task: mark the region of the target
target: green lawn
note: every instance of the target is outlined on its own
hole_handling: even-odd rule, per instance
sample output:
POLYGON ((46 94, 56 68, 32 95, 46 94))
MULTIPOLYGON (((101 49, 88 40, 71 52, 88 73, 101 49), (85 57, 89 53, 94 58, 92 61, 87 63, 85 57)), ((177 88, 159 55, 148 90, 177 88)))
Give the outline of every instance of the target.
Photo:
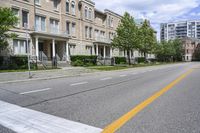
POLYGON ((106 71, 119 70, 131 68, 142 67, 153 66, 160 65, 171 64, 175 64, 173 63, 148 63, 150 64, 146 63, 146 64, 143 63, 141 64, 129 65, 131 66, 127 65, 113 66, 94 66, 88 67, 86 68, 93 69, 102 71, 106 71))

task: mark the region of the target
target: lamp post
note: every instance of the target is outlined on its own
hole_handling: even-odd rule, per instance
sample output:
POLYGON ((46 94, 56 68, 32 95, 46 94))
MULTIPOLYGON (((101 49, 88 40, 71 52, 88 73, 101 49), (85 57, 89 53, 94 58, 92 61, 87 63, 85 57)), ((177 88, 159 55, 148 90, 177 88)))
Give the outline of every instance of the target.
POLYGON ((30 49, 28 37, 28 24, 27 23, 23 24, 25 25, 26 33, 26 38, 27 50, 28 64, 28 65, 29 78, 32 78, 31 74, 30 70, 31 72, 30 65, 30 49))

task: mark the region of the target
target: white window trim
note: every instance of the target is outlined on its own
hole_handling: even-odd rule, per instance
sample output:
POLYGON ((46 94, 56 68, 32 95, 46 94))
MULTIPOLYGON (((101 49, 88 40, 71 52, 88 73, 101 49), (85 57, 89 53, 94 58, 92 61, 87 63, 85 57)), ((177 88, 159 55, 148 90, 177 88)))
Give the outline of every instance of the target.
MULTIPOLYGON (((44 32, 48 31, 47 30, 46 25, 46 17, 37 15, 36 16, 39 17, 39 22, 40 26, 39 24, 39 30, 36 31, 44 32), (45 18, 45 30, 43 31, 42 28, 42 17, 45 18)), ((36 25, 36 19, 35 21, 35 27, 36 25)), ((36 18, 37 17, 35 17, 35 18, 36 18)))
MULTIPOLYGON (((22 10, 22 13, 23 11, 27 12, 27 21, 28 21, 28 24, 27 25, 29 26, 27 27, 28 30, 30 28, 30 25, 29 24, 30 22, 29 22, 29 16, 30 14, 28 10, 22 10)), ((23 16, 22 16, 22 26, 24 29, 25 27, 23 27, 23 16)), ((22 15, 23 15, 23 14, 22 15)))
POLYGON ((68 12, 66 11, 67 7, 65 8, 65 12, 68 13, 70 13, 70 4, 69 0, 66 0, 65 7, 67 2, 68 4, 68 9, 69 11, 68 12))
MULTIPOLYGON (((17 12, 17 15, 14 15, 19 18, 20 18, 20 9, 18 8, 12 7, 13 10, 17 10, 18 14, 17 12)), ((20 22, 19 20, 15 26, 17 28, 21 27, 20 26, 20 22)))
POLYGON ((76 3, 77 2, 73 1, 71 3, 71 11, 72 15, 76 15, 76 3), (72 8, 72 5, 74 5, 74 8, 72 8))

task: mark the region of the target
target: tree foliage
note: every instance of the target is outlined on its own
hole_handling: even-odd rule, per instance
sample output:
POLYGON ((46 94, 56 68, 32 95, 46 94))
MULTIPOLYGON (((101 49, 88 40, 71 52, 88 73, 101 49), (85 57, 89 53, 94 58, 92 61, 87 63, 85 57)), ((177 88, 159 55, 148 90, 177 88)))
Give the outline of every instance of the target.
POLYGON ((174 39, 176 40, 164 41, 163 41, 157 45, 156 49, 156 53, 155 51, 158 60, 161 61, 165 62, 174 61, 182 61, 182 59, 184 52, 182 43, 180 39, 174 39))
POLYGON ((147 53, 151 53, 153 52, 155 48, 157 43, 155 34, 154 34, 155 32, 151 27, 149 22, 146 19, 140 28, 139 27, 139 31, 138 34, 139 32, 138 38, 139 36, 139 50, 143 53, 144 53, 146 59, 146 55, 147 53))
POLYGON ((14 27, 14 25, 18 23, 18 19, 15 15, 10 8, 6 8, 0 7, 0 50, 1 50, 5 49, 8 45, 7 39, 16 37, 16 34, 11 33, 7 32, 12 28, 14 27))
POLYGON ((137 49, 139 47, 138 44, 138 27, 136 25, 132 16, 130 16, 130 14, 126 12, 123 17, 122 16, 121 22, 116 31, 117 33, 117 34, 112 41, 112 46, 116 48, 122 49, 127 51, 128 61, 129 59, 129 65, 130 63, 130 51, 134 49, 137 49))

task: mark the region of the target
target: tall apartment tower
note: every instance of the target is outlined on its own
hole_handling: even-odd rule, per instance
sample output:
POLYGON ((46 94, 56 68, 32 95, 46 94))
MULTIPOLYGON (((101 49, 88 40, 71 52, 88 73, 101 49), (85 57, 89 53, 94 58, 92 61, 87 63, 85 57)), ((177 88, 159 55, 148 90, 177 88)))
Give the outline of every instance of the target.
POLYGON ((183 21, 168 23, 162 23, 160 26, 160 39, 161 41, 166 40, 166 41, 175 39, 176 38, 192 37, 193 38, 200 39, 200 20, 196 20, 194 21, 183 21))

